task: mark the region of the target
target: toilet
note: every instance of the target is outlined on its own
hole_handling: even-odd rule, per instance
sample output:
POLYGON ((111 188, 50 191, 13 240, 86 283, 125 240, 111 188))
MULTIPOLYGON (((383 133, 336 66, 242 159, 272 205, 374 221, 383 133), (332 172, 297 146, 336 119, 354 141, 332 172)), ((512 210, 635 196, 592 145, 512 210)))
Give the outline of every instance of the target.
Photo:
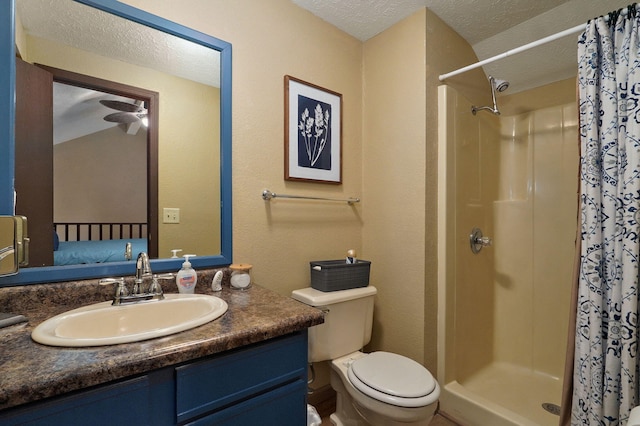
POLYGON ((291 298, 325 311, 324 324, 309 328, 309 362, 331 360, 330 382, 337 395, 336 410, 330 417, 332 424, 338 426, 369 426, 428 425, 436 410, 440 391, 438 383, 427 369, 415 361, 401 355, 380 351, 367 354, 360 351, 370 341, 373 321, 374 296, 378 292, 374 286, 328 292, 323 292, 309 287, 293 291, 291 298))

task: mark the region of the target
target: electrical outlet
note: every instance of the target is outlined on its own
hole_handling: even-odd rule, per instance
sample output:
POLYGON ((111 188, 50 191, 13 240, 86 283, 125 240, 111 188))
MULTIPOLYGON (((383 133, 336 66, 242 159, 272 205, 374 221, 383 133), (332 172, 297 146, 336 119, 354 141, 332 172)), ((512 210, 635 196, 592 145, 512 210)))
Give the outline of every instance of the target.
POLYGON ((178 208, 163 208, 163 223, 175 224, 180 223, 180 209, 178 208))

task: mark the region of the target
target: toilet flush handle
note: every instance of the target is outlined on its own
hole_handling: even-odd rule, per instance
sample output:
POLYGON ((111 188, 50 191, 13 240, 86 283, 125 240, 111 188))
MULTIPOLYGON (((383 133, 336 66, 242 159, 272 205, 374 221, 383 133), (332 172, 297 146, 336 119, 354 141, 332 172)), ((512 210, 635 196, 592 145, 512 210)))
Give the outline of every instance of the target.
POLYGON ((482 232, 479 228, 475 227, 472 230, 469 236, 470 244, 471 251, 475 254, 479 253, 483 247, 487 246, 491 246, 492 242, 491 238, 483 236, 482 232))

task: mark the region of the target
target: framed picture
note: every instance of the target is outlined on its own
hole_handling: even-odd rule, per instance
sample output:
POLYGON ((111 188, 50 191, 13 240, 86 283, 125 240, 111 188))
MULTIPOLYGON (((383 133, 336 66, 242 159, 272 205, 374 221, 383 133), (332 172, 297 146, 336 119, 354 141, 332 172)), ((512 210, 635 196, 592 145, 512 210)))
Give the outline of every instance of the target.
POLYGON ((285 180, 340 184, 342 183, 342 132, 341 128, 342 114, 342 95, 296 78, 286 75, 285 80, 285 180))

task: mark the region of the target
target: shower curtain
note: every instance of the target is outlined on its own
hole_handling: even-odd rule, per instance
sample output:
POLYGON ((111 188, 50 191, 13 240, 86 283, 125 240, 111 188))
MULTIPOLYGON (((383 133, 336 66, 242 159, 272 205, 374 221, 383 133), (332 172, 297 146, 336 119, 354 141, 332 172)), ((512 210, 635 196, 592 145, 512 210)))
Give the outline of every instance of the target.
POLYGON ((640 59, 639 21, 634 5, 609 15, 608 23, 602 17, 589 22, 578 43, 581 164, 580 172, 581 248, 577 305, 571 419, 572 425, 625 425, 631 409, 638 404, 638 296, 640 241, 640 59))

